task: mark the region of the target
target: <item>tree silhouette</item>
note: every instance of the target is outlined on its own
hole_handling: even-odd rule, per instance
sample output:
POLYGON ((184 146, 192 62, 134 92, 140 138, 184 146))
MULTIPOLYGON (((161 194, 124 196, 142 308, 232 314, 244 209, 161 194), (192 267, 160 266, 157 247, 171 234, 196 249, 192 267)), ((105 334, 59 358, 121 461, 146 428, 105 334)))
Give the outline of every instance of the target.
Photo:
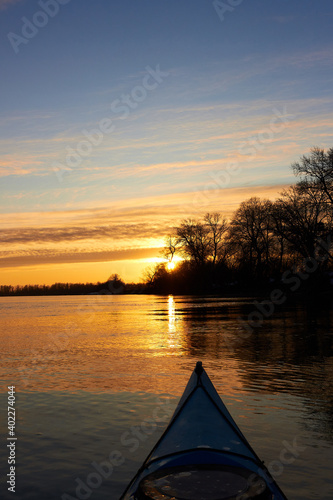
POLYGON ((236 265, 244 270, 250 275, 258 278, 262 278, 269 265, 270 259, 275 252, 276 243, 276 239, 272 230, 271 215, 272 202, 266 199, 262 200, 257 197, 253 197, 248 200, 242 202, 234 214, 230 223, 228 239, 229 247, 229 255, 236 265))
POLYGON ((324 195, 324 200, 332 206, 333 206, 333 148, 328 149, 326 154, 324 150, 317 147, 313 147, 309 155, 303 155, 298 162, 293 163, 292 167, 295 175, 301 179, 299 183, 304 189, 320 190, 324 195))
POLYGON ((275 203, 275 208, 273 212, 276 223, 275 229, 284 239, 288 241, 290 250, 297 258, 297 255, 303 258, 315 257, 319 242, 326 239, 330 233, 332 228, 330 215, 327 211, 327 205, 324 200, 325 192, 312 189, 304 189, 303 185, 290 186, 291 187, 283 192, 281 197, 275 203))
POLYGON ((225 253, 224 236, 227 230, 227 221, 218 213, 207 213, 202 221, 191 219, 186 219, 181 222, 180 226, 176 228, 175 247, 175 251, 179 252, 183 258, 192 262, 198 267, 203 267, 208 263, 214 266, 219 262, 225 258, 225 253))
POLYGON ((107 282, 107 286, 110 293, 113 294, 119 294, 123 293, 125 288, 125 284, 118 274, 116 273, 110 276, 107 282))
POLYGON ((210 259, 213 265, 214 265, 225 260, 226 256, 225 235, 228 229, 228 225, 226 219, 222 217, 220 213, 214 212, 216 213, 207 213, 204 218, 204 221, 209 231, 210 241, 209 245, 210 247, 210 259))

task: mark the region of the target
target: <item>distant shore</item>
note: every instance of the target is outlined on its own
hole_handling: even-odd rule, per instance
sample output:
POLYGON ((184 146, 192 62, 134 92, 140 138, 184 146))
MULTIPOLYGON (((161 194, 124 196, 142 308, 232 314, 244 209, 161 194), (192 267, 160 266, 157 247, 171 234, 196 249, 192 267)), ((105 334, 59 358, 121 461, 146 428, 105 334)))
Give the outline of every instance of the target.
POLYGON ((151 287, 144 283, 132 283, 116 286, 112 283, 76 283, 72 284, 68 283, 56 283, 52 285, 34 285, 16 286, 0 285, 0 297, 46 296, 66 296, 83 295, 87 296, 104 295, 157 295, 166 296, 170 295, 179 296, 183 295, 196 296, 212 296, 228 298, 232 298, 251 297, 255 298, 260 297, 270 299, 271 296, 275 297, 279 296, 279 300, 282 304, 285 299, 309 298, 316 301, 324 297, 333 298, 333 285, 327 280, 317 283, 311 283, 307 281, 301 282, 296 286, 296 281, 284 283, 272 280, 260 286, 255 286, 247 284, 226 284, 222 286, 212 286, 194 289, 188 287, 185 282, 182 287, 175 289, 171 286, 170 289, 151 287))

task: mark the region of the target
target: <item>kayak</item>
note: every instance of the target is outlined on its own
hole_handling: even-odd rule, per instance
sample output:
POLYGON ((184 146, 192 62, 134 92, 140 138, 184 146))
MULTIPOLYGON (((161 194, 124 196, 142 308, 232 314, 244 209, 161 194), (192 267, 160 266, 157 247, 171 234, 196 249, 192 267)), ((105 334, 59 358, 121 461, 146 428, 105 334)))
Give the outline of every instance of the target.
POLYGON ((287 500, 285 496, 263 463, 256 454, 233 419, 216 391, 201 362, 198 361, 175 411, 165 431, 154 447, 141 467, 119 500, 268 500, 287 500))

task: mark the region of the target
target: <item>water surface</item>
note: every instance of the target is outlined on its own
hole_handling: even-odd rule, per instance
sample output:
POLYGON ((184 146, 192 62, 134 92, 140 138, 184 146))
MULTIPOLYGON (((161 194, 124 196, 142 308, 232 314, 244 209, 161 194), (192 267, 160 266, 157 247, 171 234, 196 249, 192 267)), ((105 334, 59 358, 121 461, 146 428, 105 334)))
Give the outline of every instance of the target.
MULTIPOLYGON (((159 436, 174 408, 198 359, 202 360, 208 373, 231 413, 259 455, 265 462, 290 500, 331 500, 333 496, 332 466, 333 414, 332 310, 327 303, 321 308, 289 303, 258 322, 258 328, 248 321, 258 309, 250 298, 222 299, 212 297, 100 296, 85 296, 0 298, 0 314, 1 436, 6 437, 6 386, 15 384, 17 392, 17 498, 24 500, 84 498, 116 500, 159 436)), ((6 444, 3 439, 0 457, 7 474, 6 444)), ((3 475, 0 490, 7 492, 3 475)))

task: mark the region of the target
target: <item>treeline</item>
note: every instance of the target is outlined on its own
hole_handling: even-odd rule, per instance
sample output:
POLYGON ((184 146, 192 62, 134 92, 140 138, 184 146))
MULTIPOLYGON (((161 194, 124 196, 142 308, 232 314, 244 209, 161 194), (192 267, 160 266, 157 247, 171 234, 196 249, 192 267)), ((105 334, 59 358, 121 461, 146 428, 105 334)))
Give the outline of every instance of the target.
POLYGON ((92 293, 102 287, 101 283, 57 283, 50 285, 34 285, 14 286, 0 285, 0 295, 6 296, 15 295, 23 295, 21 296, 30 295, 75 295, 79 294, 92 293))
POLYGON ((319 148, 313 148, 308 156, 302 156, 299 162, 292 164, 293 171, 298 178, 297 183, 282 192, 276 201, 254 197, 243 202, 228 221, 219 213, 208 213, 201 219, 184 219, 167 239, 164 255, 168 262, 147 270, 145 278, 147 289, 154 293, 201 293, 239 290, 242 294, 248 290, 260 291, 273 286, 287 287, 293 291, 301 287, 314 290, 329 288, 333 261, 332 245, 333 219, 333 147, 326 152, 319 148), (170 272, 170 269, 176 255, 184 260, 170 272))
POLYGON ((125 284, 121 278, 117 274, 113 274, 106 282, 88 283, 57 283, 50 285, 30 285, 20 286, 0 285, 0 296, 22 296, 61 295, 76 295, 89 294, 110 295, 114 295, 126 293, 141 293, 145 290, 143 284, 135 284, 133 283, 125 284))

